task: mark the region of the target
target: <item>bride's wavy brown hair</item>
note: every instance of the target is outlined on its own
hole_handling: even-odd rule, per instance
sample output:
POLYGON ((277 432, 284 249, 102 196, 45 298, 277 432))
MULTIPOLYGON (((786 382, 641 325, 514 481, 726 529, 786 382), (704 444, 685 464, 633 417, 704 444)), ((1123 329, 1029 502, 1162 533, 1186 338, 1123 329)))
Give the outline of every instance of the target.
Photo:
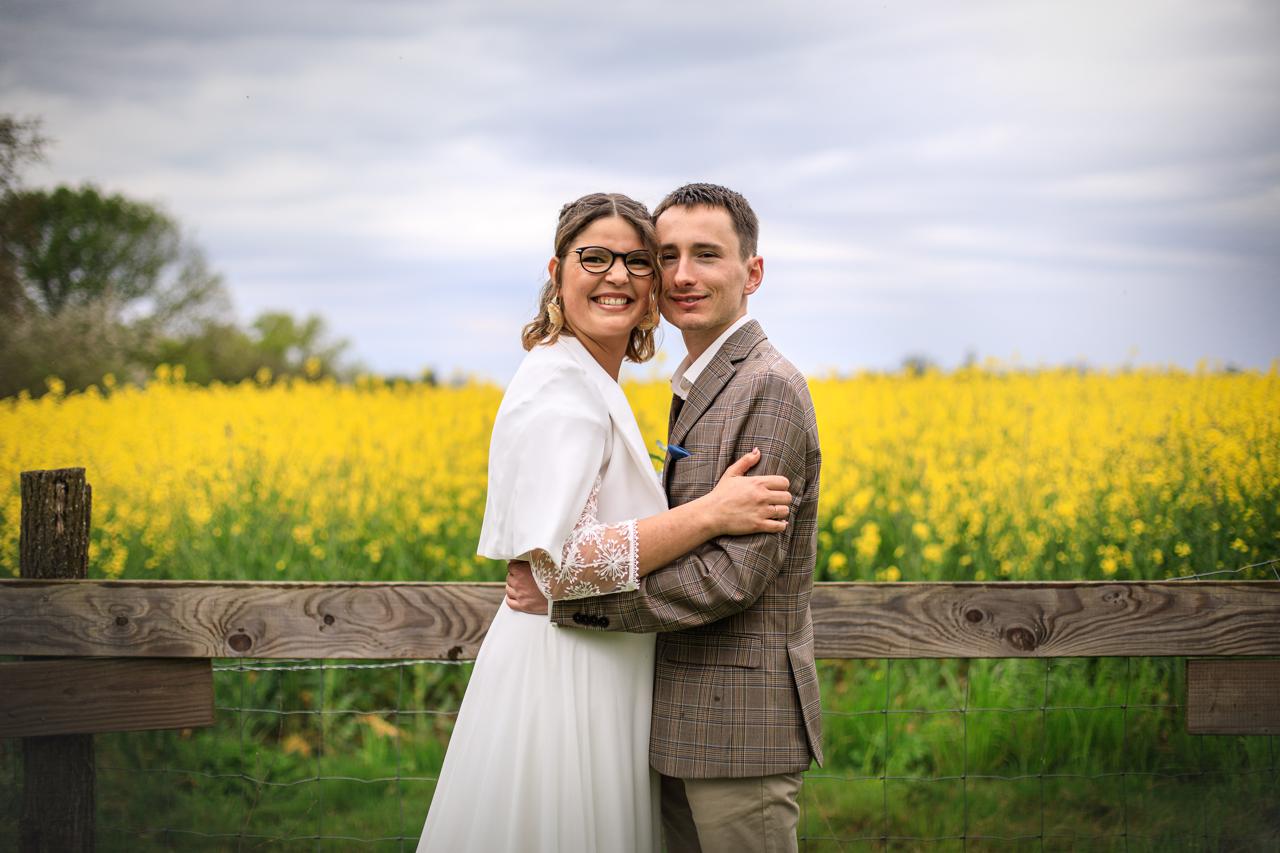
POLYGON ((632 330, 625 355, 628 361, 643 362, 653 357, 656 348, 657 306, 661 293, 661 273, 658 263, 658 243, 655 228, 649 211, 643 204, 625 195, 614 193, 592 193, 564 205, 560 212, 554 242, 555 256, 561 260, 554 280, 550 278, 544 283, 539 296, 537 314, 522 330, 522 345, 527 352, 537 345, 554 343, 560 334, 575 335, 566 318, 562 328, 556 329, 551 322, 547 306, 559 293, 561 271, 571 244, 580 233, 596 220, 609 217, 619 217, 634 227, 645 247, 654 257, 654 267, 651 309, 654 313, 654 328, 643 330, 638 327, 632 330))

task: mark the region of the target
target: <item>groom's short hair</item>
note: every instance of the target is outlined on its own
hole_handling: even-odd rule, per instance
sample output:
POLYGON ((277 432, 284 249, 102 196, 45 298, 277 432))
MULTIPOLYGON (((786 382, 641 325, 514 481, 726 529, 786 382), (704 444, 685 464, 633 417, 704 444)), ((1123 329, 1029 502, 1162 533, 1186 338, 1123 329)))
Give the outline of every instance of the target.
POLYGON ((705 206, 724 209, 729 215, 739 240, 742 258, 749 258, 756 254, 759 227, 757 217, 747 200, 739 193, 723 186, 709 183, 698 182, 684 185, 670 192, 655 208, 653 215, 655 223, 664 211, 675 206, 705 206))

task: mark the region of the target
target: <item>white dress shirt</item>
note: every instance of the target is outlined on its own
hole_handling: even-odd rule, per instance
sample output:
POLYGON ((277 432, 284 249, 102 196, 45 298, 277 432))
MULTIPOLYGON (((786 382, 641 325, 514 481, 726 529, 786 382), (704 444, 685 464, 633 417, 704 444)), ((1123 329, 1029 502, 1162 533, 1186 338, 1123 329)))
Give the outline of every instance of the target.
POLYGON ((672 375, 671 384, 673 393, 681 399, 686 401, 688 394, 700 375, 706 368, 730 336, 751 320, 749 314, 745 314, 732 324, 695 360, 691 364, 689 356, 685 357, 672 375))

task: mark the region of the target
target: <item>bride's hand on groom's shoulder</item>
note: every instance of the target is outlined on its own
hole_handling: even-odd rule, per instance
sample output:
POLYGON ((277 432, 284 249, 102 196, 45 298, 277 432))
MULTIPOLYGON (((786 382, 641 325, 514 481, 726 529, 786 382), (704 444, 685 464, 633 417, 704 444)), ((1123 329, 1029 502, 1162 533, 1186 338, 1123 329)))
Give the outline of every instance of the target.
POLYGON ((510 608, 519 612, 541 615, 547 614, 548 608, 547 599, 535 581, 530 564, 524 561, 514 560, 508 562, 508 570, 506 579, 505 594, 506 602, 510 608))
POLYGON ((780 532, 786 529, 792 496, 789 491, 790 483, 786 477, 778 475, 747 476, 747 472, 761 460, 761 453, 757 447, 736 461, 727 468, 714 489, 706 497, 716 520, 715 525, 721 535, 742 535, 766 532, 780 532))

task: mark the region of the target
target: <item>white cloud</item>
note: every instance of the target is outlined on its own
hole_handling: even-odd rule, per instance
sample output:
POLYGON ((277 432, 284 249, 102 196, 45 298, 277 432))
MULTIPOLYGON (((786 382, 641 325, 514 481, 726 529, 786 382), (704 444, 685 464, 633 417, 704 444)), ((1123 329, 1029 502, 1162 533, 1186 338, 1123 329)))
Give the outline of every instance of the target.
POLYGON ((32 182, 95 180, 108 188, 161 202, 194 233, 226 276, 244 313, 269 306, 321 311, 376 368, 477 367, 504 375, 520 355, 511 345, 542 274, 559 205, 585 191, 624 190, 652 204, 677 183, 708 178, 742 189, 760 212, 769 283, 758 300, 803 365, 892 364, 907 348, 1007 353, 1017 346, 1030 358, 1123 357, 1129 345, 1192 362, 1204 354, 1264 365, 1278 350, 1258 317, 1280 316, 1280 295, 1243 284, 1276 280, 1280 267, 1280 120, 1273 107, 1280 15, 1269 2, 928 3, 912 9, 866 2, 820 4, 803 15, 781 4, 371 3, 173 5, 151 0, 16 5, 0 33, 0 93, 9 112, 43 115, 56 144, 32 182), (1148 311, 1123 303, 1134 337, 1119 349, 1099 318, 1117 314, 1112 291, 1143 295, 1148 311), (1201 295, 1225 289, 1251 318, 1201 295), (1035 301, 1055 299, 1053 332, 1035 301))

